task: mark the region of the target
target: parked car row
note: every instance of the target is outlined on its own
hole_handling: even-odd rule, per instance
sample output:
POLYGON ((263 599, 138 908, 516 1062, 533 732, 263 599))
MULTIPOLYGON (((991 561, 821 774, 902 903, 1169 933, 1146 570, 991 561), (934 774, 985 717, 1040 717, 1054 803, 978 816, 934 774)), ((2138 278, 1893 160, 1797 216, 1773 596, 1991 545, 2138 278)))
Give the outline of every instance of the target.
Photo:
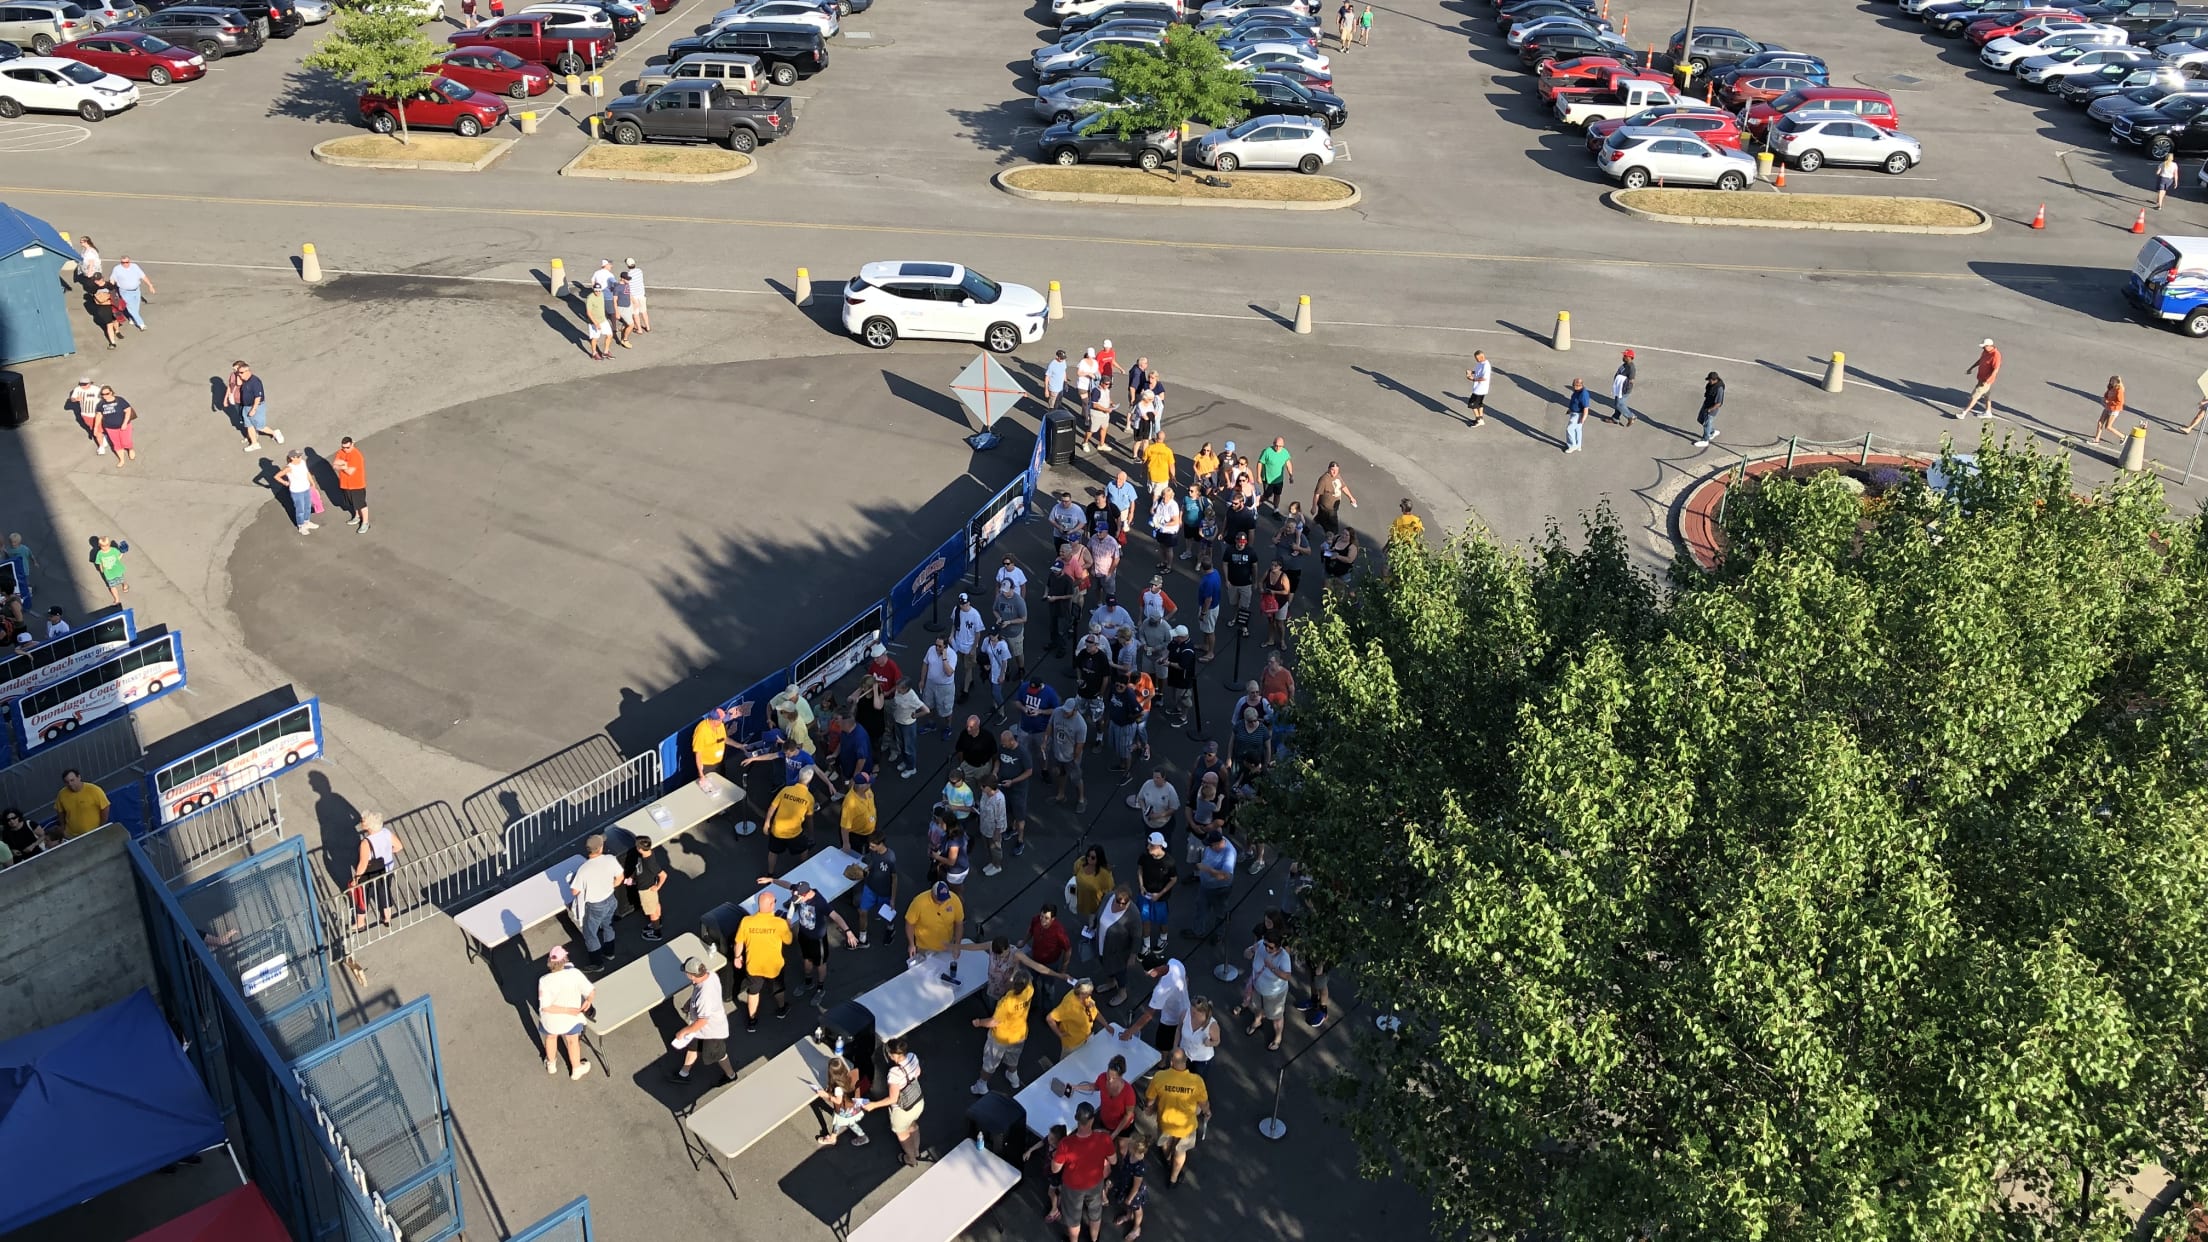
POLYGON ((673 40, 665 57, 636 76, 634 92, 615 99, 599 114, 602 136, 619 145, 658 142, 715 143, 741 154, 790 135, 798 120, 790 97, 764 93, 769 85, 785 87, 820 73, 828 64, 827 41, 841 34, 841 17, 870 7, 873 0, 741 0, 715 13, 694 35, 673 40))
POLYGON ((1332 91, 1331 59, 1321 51, 1316 0, 1215 0, 1196 10, 1168 0, 1053 0, 1058 27, 1042 34, 1049 42, 1030 58, 1036 84, 1034 113, 1047 126, 1036 141, 1039 158, 1067 166, 1091 162, 1129 163, 1149 171, 1173 160, 1176 146, 1172 131, 1118 133, 1105 115, 1120 103, 1115 86, 1103 73, 1109 46, 1157 46, 1175 26, 1217 37, 1230 65, 1251 71, 1244 119, 1179 145, 1182 161, 1223 171, 1276 168, 1315 173, 1337 158, 1331 132, 1348 123, 1348 105, 1332 91))
POLYGON ((1843 163, 1903 173, 1923 160, 1921 144, 1898 130, 1898 113, 1890 94, 1875 89, 1834 84, 1825 60, 1731 28, 1699 24, 1670 36, 1661 69, 1610 31, 1594 0, 1495 0, 1495 25, 1535 77, 1535 92, 1560 126, 1584 130, 1586 147, 1601 172, 1628 189, 1657 184, 1744 189, 1757 177, 1757 165, 1748 148, 1759 141, 1777 160, 1806 171, 1843 163))

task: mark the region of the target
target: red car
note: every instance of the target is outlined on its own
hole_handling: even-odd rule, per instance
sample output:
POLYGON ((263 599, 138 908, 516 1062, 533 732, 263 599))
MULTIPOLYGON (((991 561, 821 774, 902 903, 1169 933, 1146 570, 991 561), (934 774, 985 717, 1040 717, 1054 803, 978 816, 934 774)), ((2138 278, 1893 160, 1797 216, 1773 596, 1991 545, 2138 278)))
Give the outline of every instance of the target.
MULTIPOLYGON (((502 100, 449 79, 439 78, 405 100, 405 121, 408 128, 449 129, 464 137, 473 137, 504 122, 508 109, 502 100)), ((399 127, 398 109, 393 101, 373 94, 363 94, 359 103, 362 118, 369 128, 380 134, 395 133, 399 127)))
POLYGON ((162 85, 201 78, 206 74, 204 58, 188 49, 178 47, 147 33, 127 29, 99 33, 56 45, 50 55, 76 60, 116 76, 162 85))
POLYGON ((1621 65, 1596 75, 1590 80, 1573 83, 1560 83, 1550 93, 1552 106, 1557 98, 1572 99, 1580 96, 1613 93, 1624 83, 1630 81, 1647 81, 1668 84, 1674 81, 1670 75, 1656 70, 1631 68, 1621 65))
POLYGON ((1979 19, 1970 23, 1965 30, 1965 39, 1972 47, 1981 48, 1995 39, 2007 37, 2027 28, 2055 24, 2083 23, 2084 19, 2071 10, 2059 8, 2031 8, 1979 19))
POLYGON ((1594 55, 1560 60, 1544 60, 1536 68, 1537 77, 1536 88, 1540 98, 1546 103, 1553 103, 1556 89, 1562 85, 1593 84, 1607 71, 1628 67, 1614 57, 1594 55))
POLYGON ((1729 80, 1719 87, 1718 94, 1734 111, 1752 104, 1771 101, 1792 91, 1814 85, 1812 80, 1791 75, 1774 74, 1756 74, 1729 80))
POLYGON ((544 93, 550 86, 553 72, 545 66, 524 60, 502 49, 485 46, 454 48, 440 60, 428 66, 426 71, 477 90, 523 99, 544 93))
POLYGON ((1625 119, 1595 121, 1586 127, 1589 153, 1598 152, 1610 134, 1625 126, 1639 126, 1677 129, 1691 133, 1715 146, 1739 150, 1743 148, 1744 135, 1734 115, 1704 105, 1674 104, 1649 109, 1625 119))

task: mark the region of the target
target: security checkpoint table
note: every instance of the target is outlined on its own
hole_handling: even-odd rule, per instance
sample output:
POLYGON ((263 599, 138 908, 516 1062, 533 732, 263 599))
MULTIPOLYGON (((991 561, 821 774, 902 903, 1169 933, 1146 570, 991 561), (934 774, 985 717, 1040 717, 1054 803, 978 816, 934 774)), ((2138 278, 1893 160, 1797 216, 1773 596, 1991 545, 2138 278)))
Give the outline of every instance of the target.
POLYGON ((846 1236, 846 1242, 952 1242, 996 1202, 1020 1183, 1021 1170, 972 1141, 963 1141, 943 1155, 889 1203, 846 1236))
MULTIPOLYGON (((808 882, 823 900, 832 904, 853 888, 856 882, 845 875, 845 868, 862 863, 860 858, 837 847, 830 847, 822 850, 779 878, 781 884, 793 886, 800 881, 808 882)), ((760 894, 774 893, 781 909, 788 909, 789 892, 785 889, 771 885, 762 888, 741 904, 747 913, 757 913, 760 894)))
POLYGON ((682 965, 690 957, 702 958, 713 971, 727 965, 720 952, 708 948, 695 933, 685 933, 654 948, 648 955, 625 965, 594 983, 594 1013, 587 1021, 593 1033, 602 1037, 644 1014, 663 1001, 691 985, 682 965))
POLYGON ((1051 1066, 1022 1088, 1014 1098, 1024 1111, 1028 1130, 1039 1136, 1048 1133, 1053 1125, 1064 1124, 1070 1132, 1074 1126, 1074 1112, 1081 1102, 1097 1103, 1096 1096, 1080 1092, 1067 1099, 1055 1090, 1057 1085, 1091 1084, 1105 1072, 1113 1056, 1125 1056, 1127 1067, 1124 1076, 1131 1083, 1159 1065, 1161 1055, 1141 1034, 1123 1041, 1119 1036, 1122 1028, 1115 1024, 1094 1031, 1089 1039, 1069 1056, 1051 1066))
POLYGON ((989 955, 986 949, 974 948, 959 953, 959 977, 955 987, 940 978, 951 962, 950 951, 926 954, 918 964, 856 999, 874 1016, 876 1033, 882 1040, 904 1035, 982 989, 988 978, 989 955))
POLYGON ((687 781, 662 798, 616 822, 615 827, 634 836, 647 836, 657 843, 687 833, 719 814, 742 803, 741 788, 717 774, 708 775, 703 785, 696 781, 687 781))
POLYGON ((804 1109, 825 1083, 831 1052, 809 1035, 692 1111, 684 1123, 711 1151, 726 1159, 733 1159, 804 1109))
POLYGON ((485 950, 493 949, 566 911, 575 897, 567 882, 585 860, 579 853, 569 857, 455 916, 455 922, 462 931, 485 950))

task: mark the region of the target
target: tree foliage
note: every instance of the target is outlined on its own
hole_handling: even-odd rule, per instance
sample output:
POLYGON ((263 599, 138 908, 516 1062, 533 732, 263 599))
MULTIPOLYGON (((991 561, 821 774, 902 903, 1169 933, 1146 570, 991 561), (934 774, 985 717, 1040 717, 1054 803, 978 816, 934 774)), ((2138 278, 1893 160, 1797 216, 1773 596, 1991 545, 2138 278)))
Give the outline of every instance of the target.
POLYGON ((426 70, 445 50, 421 33, 419 16, 369 1, 339 5, 335 15, 333 32, 319 41, 302 63, 306 68, 329 73, 343 81, 393 101, 400 126, 398 137, 402 144, 409 140, 404 107, 408 96, 426 87, 431 80, 426 70))
POLYGON ((1215 35, 1179 23, 1167 27, 1158 46, 1115 44, 1106 47, 1103 75, 1112 82, 1121 102, 1103 111, 1105 125, 1121 138, 1168 128, 1174 132, 1176 178, 1180 167, 1181 126, 1197 119, 1217 128, 1232 125, 1247 116, 1243 106, 1253 97, 1248 70, 1231 67, 1215 35))
POLYGON ((2123 1238, 2129 1224, 2110 1186, 2149 1159, 2187 1181, 2200 1173, 2208 988, 2208 564, 2198 519, 2174 519, 2151 475, 2076 498, 2065 462, 1988 443, 1947 495, 1913 479, 1869 508, 1836 477, 1768 482, 1728 506, 1728 557, 1716 573, 1675 572, 1669 590, 1635 570, 1615 516, 1598 512, 1575 548, 1554 529, 1528 555, 1469 532, 1440 553, 1397 545, 1389 570, 1300 627, 1296 747, 1256 830, 1301 857, 1319 882, 1305 926, 1314 953, 1347 963, 1371 1011, 1406 1016, 1398 1036, 1360 1035, 1356 1070, 1337 1083, 1367 1171, 1411 1177, 1459 1231, 1558 1238, 1841 1239, 2123 1238))

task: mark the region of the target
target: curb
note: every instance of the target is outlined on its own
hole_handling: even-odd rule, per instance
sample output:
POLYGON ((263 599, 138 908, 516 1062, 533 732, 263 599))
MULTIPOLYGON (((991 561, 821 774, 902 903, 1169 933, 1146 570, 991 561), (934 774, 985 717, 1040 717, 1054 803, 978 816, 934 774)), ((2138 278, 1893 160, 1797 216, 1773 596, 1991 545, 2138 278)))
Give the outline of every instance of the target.
POLYGON ((492 139, 493 145, 483 156, 468 164, 440 161, 353 157, 328 153, 322 148, 343 139, 334 139, 314 146, 309 152, 316 161, 339 167, 393 170, 410 170, 444 172, 478 172, 488 167, 504 156, 518 142, 518 138, 492 139))
POLYGON ((558 175, 578 178, 644 182, 681 183, 706 183, 730 181, 752 175, 759 167, 755 156, 738 155, 744 162, 740 167, 722 172, 706 173, 682 173, 644 170, 590 169, 577 167, 578 163, 599 147, 591 146, 558 169, 558 175))
POLYGON ((1736 471, 1749 481, 1792 468, 1890 467, 1921 470, 1938 460, 1937 455, 1918 453, 1872 453, 1867 456, 1819 452, 1795 454, 1790 464, 1785 456, 1776 454, 1724 467, 1695 481, 1676 499, 1671 531, 1676 548, 1688 554, 1702 571, 1713 571, 1722 559, 1724 547, 1718 515, 1721 498, 1737 480, 1736 471))
POLYGON ((1010 184, 1005 178, 1010 174, 1033 168, 1048 168, 1053 166, 1023 164, 1002 170, 991 178, 991 183, 1010 195, 1029 200, 1113 205, 1301 211, 1337 210, 1357 205, 1362 199, 1361 188, 1341 178, 1325 178, 1350 187, 1351 193, 1345 198, 1320 202, 1184 198, 1178 197, 1108 194, 1028 189, 1010 184))
POLYGON ((1989 213, 1967 204, 1945 199, 1924 200, 1943 203, 1974 214, 1980 222, 1970 226, 1923 226, 1836 222, 1740 219, 1721 217, 1687 216, 1659 213, 1635 207, 1621 200, 1621 196, 1634 191, 1616 190, 1604 194, 1605 201, 1625 214, 1658 222, 1704 226, 1727 226, 1778 229, 1960 236, 1987 232, 1992 226, 1992 219, 1989 213))

